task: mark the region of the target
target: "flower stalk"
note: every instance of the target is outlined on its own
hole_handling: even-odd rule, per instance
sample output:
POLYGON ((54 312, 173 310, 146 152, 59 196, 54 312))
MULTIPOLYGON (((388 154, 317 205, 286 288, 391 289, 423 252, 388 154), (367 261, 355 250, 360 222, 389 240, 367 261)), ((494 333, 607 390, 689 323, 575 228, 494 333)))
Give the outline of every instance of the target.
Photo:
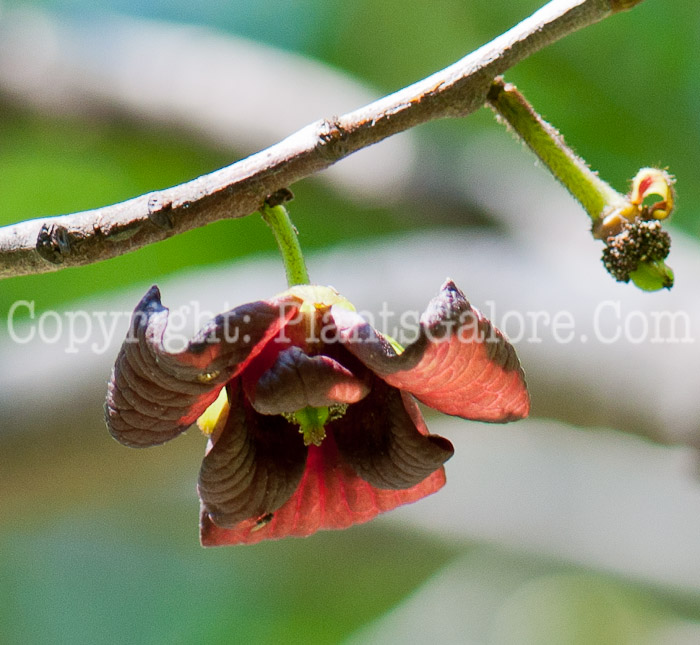
POLYGON ((664 261, 670 250, 670 238, 658 222, 669 217, 674 206, 673 179, 666 171, 654 168, 643 168, 636 174, 629 195, 622 195, 601 178, 578 156, 568 147, 560 133, 537 113, 515 86, 498 77, 494 81, 488 94, 488 103, 496 112, 535 153, 556 177, 582 205, 591 219, 593 236, 606 242, 602 260, 609 273, 618 281, 625 282, 631 281, 642 290, 653 291, 673 286, 674 274, 664 261), (651 197, 654 203, 647 203, 651 197))
POLYGON ((626 198, 591 170, 584 160, 577 155, 568 147, 560 133, 538 114, 514 85, 507 83, 500 77, 494 81, 488 96, 489 103, 544 163, 552 173, 570 192, 579 201, 594 223, 609 209, 626 205, 626 198))
POLYGON ((263 219, 272 230, 282 257, 289 287, 297 285, 309 284, 310 280, 299 241, 297 231, 292 222, 286 209, 283 204, 272 205, 266 201, 260 211, 263 219))

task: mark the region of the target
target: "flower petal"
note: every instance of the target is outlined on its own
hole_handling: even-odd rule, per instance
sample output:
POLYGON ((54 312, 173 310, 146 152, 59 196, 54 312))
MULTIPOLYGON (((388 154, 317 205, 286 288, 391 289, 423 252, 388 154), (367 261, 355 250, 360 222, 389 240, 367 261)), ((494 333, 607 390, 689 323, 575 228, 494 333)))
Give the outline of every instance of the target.
POLYGON ((377 489, 358 477, 349 465, 342 462, 331 431, 319 447, 310 445, 304 475, 294 495, 276 512, 245 520, 232 529, 220 528, 213 523, 206 512, 201 513, 200 536, 202 546, 219 546, 239 544, 251 544, 268 539, 278 539, 286 537, 306 537, 320 530, 344 529, 373 519, 377 514, 388 511, 398 506, 416 501, 439 490, 445 483, 444 467, 439 468, 416 486, 401 490, 385 490, 377 489))
POLYGON ((262 516, 275 511, 291 497, 304 474, 307 452, 297 428, 278 415, 268 416, 257 414, 245 400, 241 387, 236 381, 226 387, 231 407, 227 421, 220 435, 204 458, 199 475, 198 491, 203 509, 218 527, 231 527, 248 518, 262 516))
POLYGON ((661 197, 658 201, 648 207, 648 212, 651 217, 658 220, 664 219, 670 216, 674 208, 674 191, 673 186, 675 179, 665 170, 654 168, 641 168, 633 180, 629 197, 632 204, 642 206, 645 199, 653 194, 661 197))
POLYGON ((333 433, 342 458, 363 479, 379 489, 405 489, 418 484, 450 458, 454 451, 448 440, 436 435, 425 435, 418 429, 407 411, 400 391, 377 379, 370 394, 360 402, 349 407, 344 416, 328 425, 333 433))
POLYGON ((369 386, 358 378, 334 359, 324 355, 308 356, 299 347, 293 346, 280 352, 275 363, 258 378, 257 382, 248 384, 247 393, 254 408, 262 414, 278 414, 294 412, 307 407, 322 407, 340 403, 354 403, 366 396, 369 391, 369 386))
POLYGON ((297 312, 296 306, 288 302, 256 302, 243 305, 213 319, 194 337, 183 351, 170 354, 162 344, 168 320, 168 309, 161 305, 159 290, 154 285, 137 306, 131 319, 130 330, 117 358, 108 387, 105 415, 109 431, 121 443, 135 447, 158 445, 173 438, 188 428, 216 398, 224 384, 237 374, 297 312))
POLYGON ((390 385, 411 393, 424 403, 444 413, 480 421, 505 422, 528 416, 530 402, 523 373, 514 349, 501 333, 477 310, 473 308, 452 281, 447 281, 436 298, 432 300, 422 317, 417 340, 398 355, 385 339, 356 313, 333 307, 332 314, 344 346, 390 385))

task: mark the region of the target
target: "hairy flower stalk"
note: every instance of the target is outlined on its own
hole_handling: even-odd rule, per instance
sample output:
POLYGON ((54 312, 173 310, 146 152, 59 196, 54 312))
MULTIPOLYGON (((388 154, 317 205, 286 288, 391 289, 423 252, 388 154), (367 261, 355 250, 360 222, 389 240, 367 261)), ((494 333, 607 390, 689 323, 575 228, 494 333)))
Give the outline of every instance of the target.
POLYGON ((298 239, 297 231, 291 221, 283 202, 292 198, 292 193, 284 188, 265 201, 261 209, 262 218, 272 230, 282 257, 289 287, 296 285, 309 284, 309 277, 301 248, 298 239))
POLYGON ((627 282, 631 280, 641 289, 649 291, 672 287, 674 278, 673 273, 664 261, 670 250, 670 237, 658 222, 669 217, 674 207, 673 179, 666 171, 654 168, 643 168, 636 174, 629 195, 622 195, 603 180, 578 156, 568 147, 560 133, 540 117, 515 86, 498 77, 493 83, 488 95, 488 103, 496 112, 537 155, 555 176, 581 204, 592 220, 592 236, 605 242, 602 261, 609 273, 618 281, 627 282))

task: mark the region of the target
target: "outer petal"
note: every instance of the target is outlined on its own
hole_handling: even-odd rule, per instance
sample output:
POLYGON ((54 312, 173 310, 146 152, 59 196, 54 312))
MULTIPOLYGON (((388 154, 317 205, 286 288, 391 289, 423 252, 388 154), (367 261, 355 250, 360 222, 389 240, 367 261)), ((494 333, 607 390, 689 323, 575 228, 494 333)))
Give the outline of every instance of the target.
POLYGON ((472 307, 452 281, 447 281, 421 318, 418 339, 399 354, 367 323, 358 314, 336 307, 332 307, 332 314, 345 347, 389 384, 411 393, 424 403, 442 412, 470 419, 493 422, 504 422, 526 417, 529 411, 529 397, 523 374, 514 349, 498 329, 472 307))
POLYGON ((304 473, 307 451, 297 428, 280 416, 265 416, 256 413, 245 400, 239 384, 235 382, 227 387, 231 407, 227 421, 220 435, 203 460, 199 476, 198 490, 203 509, 215 524, 221 527, 231 527, 248 518, 262 516, 275 511, 290 498, 296 489, 304 473))
POLYGON ((129 333, 118 355, 109 384, 105 409, 106 422, 111 433, 121 443, 136 447, 156 445, 168 441, 188 428, 216 398, 223 385, 242 370, 245 366, 298 310, 292 303, 260 301, 244 305, 218 316, 207 324, 182 352, 168 353, 162 345, 168 318, 168 309, 161 305, 159 290, 154 285, 137 306, 132 317, 129 333))
POLYGON ((262 414, 278 414, 298 411, 308 406, 315 407, 329 406, 335 403, 354 403, 366 396, 369 391, 369 386, 358 378, 334 359, 324 355, 308 356, 299 347, 293 346, 281 351, 274 365, 264 372, 255 383, 251 385, 252 392, 248 392, 253 407, 262 414))
POLYGON ((407 411, 400 391, 377 379, 370 394, 359 403, 349 407, 345 415, 330 425, 343 461, 349 464, 360 477, 375 487, 383 489, 406 489, 418 484, 441 466, 454 452, 451 442, 439 436, 422 434, 407 411))
POLYGON ((359 478, 351 468, 341 460, 331 430, 320 447, 310 445, 305 472, 297 490, 289 501, 271 516, 269 514, 243 521, 233 529, 225 529, 216 526, 205 511, 201 514, 200 535, 202 546, 219 546, 239 544, 251 544, 267 539, 279 539, 285 537, 306 537, 319 530, 342 529, 371 520, 378 514, 404 504, 413 502, 439 490, 445 483, 444 468, 440 468, 416 486, 402 490, 380 490, 359 478))

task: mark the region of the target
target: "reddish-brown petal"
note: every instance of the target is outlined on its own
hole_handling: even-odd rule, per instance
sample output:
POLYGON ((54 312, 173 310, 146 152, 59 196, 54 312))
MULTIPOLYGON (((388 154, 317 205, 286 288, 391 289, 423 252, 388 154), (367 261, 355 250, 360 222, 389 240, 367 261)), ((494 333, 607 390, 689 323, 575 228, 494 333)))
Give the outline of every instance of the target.
POLYGON ((332 307, 332 314, 345 347, 390 385, 411 393, 424 403, 444 413, 479 421, 504 422, 528 416, 530 403, 523 372, 514 349, 501 333, 477 310, 471 307, 461 291, 451 281, 447 281, 421 318, 418 339, 398 355, 387 341, 357 314, 337 307, 332 307))
POLYGON ((406 408, 400 391, 377 379, 369 395, 360 402, 349 407, 344 416, 330 424, 342 459, 363 479, 379 489, 405 489, 416 485, 427 477, 453 455, 453 447, 448 440, 436 435, 425 435, 416 426, 406 408))
POLYGON ((170 353, 162 345, 168 319, 168 309, 161 306, 159 289, 152 287, 137 306, 132 317, 129 333, 118 355, 109 384, 105 409, 106 422, 111 433, 121 443, 135 447, 158 445, 173 438, 188 428, 216 398, 224 384, 238 374, 297 312, 296 306, 289 303, 259 301, 238 307, 213 319, 192 339, 182 352, 170 353))
POLYGON ((247 519, 231 529, 220 528, 213 523, 205 511, 201 514, 200 535, 202 546, 219 546, 239 544, 251 544, 268 539, 278 539, 286 537, 305 537, 321 530, 344 529, 370 520, 380 513, 388 511, 398 506, 416 501, 439 490, 445 483, 444 468, 440 467, 416 486, 401 490, 384 490, 376 488, 360 478, 340 457, 331 431, 320 446, 310 446, 304 475, 294 495, 277 512, 247 519))
POLYGON ((279 415, 269 416, 258 414, 247 404, 237 379, 227 387, 231 408, 225 426, 204 459, 199 474, 198 491, 203 508, 216 525, 222 527, 231 527, 248 518, 262 516, 275 511, 290 498, 296 489, 304 473, 307 451, 297 427, 292 425, 279 415))
POLYGON ((366 396, 369 391, 368 385, 356 377, 336 360, 324 355, 308 356, 299 347, 293 346, 280 352, 274 364, 261 375, 254 384, 245 379, 246 391, 254 408, 262 414, 272 414, 291 413, 309 406, 314 407, 324 407, 339 403, 354 403, 366 396))

